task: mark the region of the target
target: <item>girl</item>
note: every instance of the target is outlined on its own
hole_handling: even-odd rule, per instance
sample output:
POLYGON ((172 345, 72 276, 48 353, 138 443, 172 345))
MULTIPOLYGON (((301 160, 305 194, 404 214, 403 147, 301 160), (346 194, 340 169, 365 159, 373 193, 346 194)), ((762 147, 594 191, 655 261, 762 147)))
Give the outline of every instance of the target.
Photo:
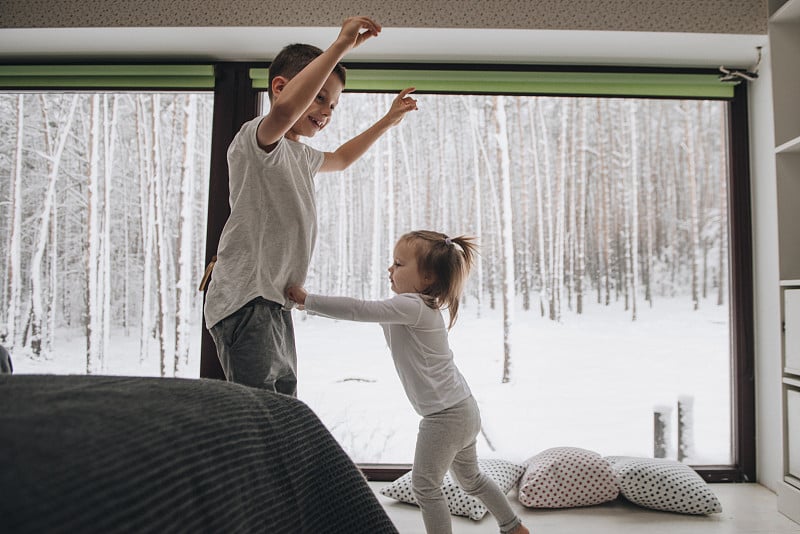
POLYGON ((421 416, 412 471, 412 489, 421 510, 426 530, 430 534, 448 534, 452 532, 449 510, 441 486, 446 473, 450 468, 463 489, 483 501, 498 522, 502 533, 525 534, 529 532, 511 508, 505 495, 494 482, 479 470, 476 452, 476 438, 481 426, 479 409, 464 378, 456 366, 448 342, 448 331, 456 322, 461 292, 476 254, 474 238, 462 236, 453 238, 434 231, 414 231, 401 236, 394 249, 394 261, 388 270, 394 298, 378 301, 365 301, 344 297, 329 297, 307 293, 302 287, 292 286, 286 291, 289 298, 308 311, 338 319, 380 323, 392 355, 397 372, 411 404, 421 416), (450 318, 446 327, 441 311, 444 307, 449 310, 450 318))

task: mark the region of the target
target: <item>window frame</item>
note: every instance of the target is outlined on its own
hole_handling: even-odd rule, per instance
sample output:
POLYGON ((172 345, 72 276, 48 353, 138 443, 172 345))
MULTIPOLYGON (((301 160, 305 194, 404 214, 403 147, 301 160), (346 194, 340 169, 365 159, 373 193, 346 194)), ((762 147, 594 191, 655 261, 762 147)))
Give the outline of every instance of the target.
MULTIPOLYGON (((754 318, 753 314, 752 253, 747 98, 747 87, 744 83, 734 86, 732 97, 645 96, 645 98, 690 99, 695 98, 724 100, 728 102, 729 175, 729 234, 731 365, 732 387, 732 465, 697 465, 696 470, 707 482, 743 482, 756 480, 755 462, 754 318)), ((227 167, 225 162, 227 147, 240 126, 258 113, 258 95, 264 89, 255 89, 250 77, 250 68, 267 69, 269 64, 239 63, 222 63, 217 65, 218 78, 215 93, 215 114, 212 144, 212 165, 209 204, 207 255, 209 261, 215 252, 220 233, 228 214, 227 167)), ((362 69, 382 69, 477 72, 493 71, 534 72, 597 72, 627 74, 649 73, 658 74, 719 74, 714 71, 691 69, 615 69, 611 68, 467 64, 438 64, 359 63, 345 65, 352 72, 362 69)), ((201 378, 224 378, 210 336, 204 329, 203 352, 201 358, 201 378)), ((410 465, 379 464, 358 464, 369 480, 393 480, 410 470, 410 465)), ((561 96, 632 97, 628 95, 582 92, 578 94, 557 93, 561 96)), ((463 91, 435 91, 439 94, 463 94, 463 91)), ((523 93, 539 97, 547 92, 523 93)), ((480 91, 485 94, 501 94, 493 91, 480 91)))
MULTIPOLYGON (((684 99, 701 98, 727 101, 729 154, 729 239, 732 433, 731 442, 733 463, 729 465, 702 465, 694 468, 707 482, 751 482, 756 480, 755 392, 753 258, 747 84, 734 85, 732 97, 642 96, 648 98, 684 99)), ((217 62, 213 64, 214 80, 214 98, 205 258, 208 263, 215 253, 223 226, 229 215, 228 190, 227 148, 242 124, 259 113, 259 95, 263 90, 255 87, 249 70, 268 68, 269 62, 217 62)), ((624 75, 649 74, 717 74, 716 71, 696 69, 601 68, 597 67, 481 64, 433 64, 360 63, 346 65, 354 73, 357 69, 431 71, 458 71, 466 74, 492 72, 541 73, 604 73, 624 75)), ((210 87, 182 87, 180 83, 152 83, 150 87, 138 85, 93 85, 88 82, 68 83, 70 69, 93 68, 97 71, 98 65, 60 65, 64 83, 51 82, 45 89, 54 91, 148 89, 164 91, 177 90, 211 91, 210 87)), ((202 332, 200 378, 225 379, 211 337, 204 326, 202 332)), ((410 469, 410 465, 360 464, 362 470, 371 480, 393 480, 410 469)), ((576 94, 558 92, 559 96, 592 97, 637 97, 637 95, 582 91, 576 94)), ((31 84, 11 87, 0 84, 0 90, 41 90, 46 86, 31 84)), ((482 94, 527 94, 532 96, 553 95, 545 91, 526 93, 486 90, 482 94)), ((435 91, 440 94, 463 94, 464 91, 435 91)), ((2 65, 9 69, 17 65, 2 65)))

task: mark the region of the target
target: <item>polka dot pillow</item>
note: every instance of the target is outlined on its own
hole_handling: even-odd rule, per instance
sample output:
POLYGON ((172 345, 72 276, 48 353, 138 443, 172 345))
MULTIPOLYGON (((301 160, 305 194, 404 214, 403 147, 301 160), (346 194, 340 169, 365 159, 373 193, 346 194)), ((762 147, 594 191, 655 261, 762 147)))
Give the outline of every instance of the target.
MULTIPOLYGON (((443 480, 442 489, 452 515, 465 516, 477 521, 483 518, 487 511, 486 507, 479 499, 466 494, 454 479, 449 471, 443 480)), ((481 471, 494 481, 504 493, 510 491, 517 483, 525 468, 521 465, 500 459, 479 459, 478 463, 481 471)), ((390 484, 380 488, 379 493, 383 495, 406 503, 417 504, 411 488, 411 473, 410 471, 390 484)))
POLYGON ((595 452, 579 448, 569 447, 556 447, 544 451, 525 461, 526 469, 519 483, 518 499, 524 506, 532 508, 562 508, 595 505, 613 500, 618 496, 619 490, 615 480, 614 473, 608 462, 595 452))
POLYGON ((640 506, 658 510, 698 515, 704 515, 722 512, 721 504, 706 482, 690 467, 677 461, 662 459, 611 456, 606 458, 615 473, 620 492, 626 499, 640 506))

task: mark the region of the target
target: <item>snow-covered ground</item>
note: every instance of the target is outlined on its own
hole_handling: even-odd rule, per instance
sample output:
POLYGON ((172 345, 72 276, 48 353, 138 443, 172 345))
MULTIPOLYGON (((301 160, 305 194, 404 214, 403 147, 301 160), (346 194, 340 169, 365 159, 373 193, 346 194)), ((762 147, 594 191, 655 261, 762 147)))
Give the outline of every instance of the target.
MULTIPOLYGON (((653 456, 653 408, 664 406, 672 408, 669 451, 674 458, 677 450, 677 399, 689 399, 692 407, 688 462, 695 464, 730 463, 730 369, 728 309, 704 300, 699 311, 692 311, 689 298, 657 299, 653 308, 639 301, 638 319, 634 322, 619 303, 605 308, 590 302, 581 316, 565 312, 560 324, 541 317, 538 312, 516 309, 512 329, 512 381, 502 384, 503 358, 502 313, 484 308, 480 318, 467 302, 450 336, 454 356, 481 407, 485 436, 478 439, 479 455, 520 461, 553 445, 582 447, 607 455, 653 456)), ((299 395, 320 417, 356 462, 411 463, 418 420, 400 386, 379 325, 330 320, 294 311, 299 359, 299 395)), ((15 373, 84 373, 84 339, 80 330, 58 332, 52 358, 37 361, 24 354, 14 354, 15 373)), ((112 339, 113 352, 106 361, 106 374, 158 376, 159 370, 156 342, 151 343, 150 358, 139 364, 138 331, 116 332, 112 339)), ((200 350, 193 348, 194 357, 183 376, 198 376, 200 350)))

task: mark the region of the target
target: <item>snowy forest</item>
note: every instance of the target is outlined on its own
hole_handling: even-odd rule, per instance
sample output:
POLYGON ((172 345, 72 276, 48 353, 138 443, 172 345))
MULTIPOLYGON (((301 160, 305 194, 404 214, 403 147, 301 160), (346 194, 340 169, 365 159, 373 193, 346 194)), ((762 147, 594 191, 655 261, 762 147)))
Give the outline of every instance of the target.
MULTIPOLYGON (((687 313, 705 306, 727 306, 727 104, 721 101, 416 94, 419 108, 374 145, 360 161, 342 173, 317 175, 319 236, 306 287, 315 292, 373 298, 388 296, 387 270, 396 237, 419 227, 478 237, 481 252, 465 293, 464 308, 503 310, 503 382, 511 379, 515 306, 558 323, 565 314, 581 314, 588 301, 603 306, 622 303, 631 322, 643 306, 658 306, 658 296, 685 299, 687 313)), ((57 360, 59 338, 82 338, 83 367, 68 372, 108 373, 105 359, 121 337, 136 339, 139 348, 124 357, 143 360, 157 353, 160 376, 196 376, 203 298, 196 288, 203 271, 213 97, 209 94, 141 93, 51 94, 0 94, 0 231, 0 264, 6 279, 0 290, 0 339, 13 353, 36 360, 57 360)), ((319 149, 332 149, 369 126, 387 110, 394 95, 345 93, 329 127, 308 142, 319 149)))
POLYGON ((8 94, 0 95, 1 137, 0 154, 2 213, 2 259, 6 282, 0 291, 2 340, 13 354, 24 353, 35 359, 58 358, 57 331, 79 332, 85 339, 85 368, 69 370, 91 374, 106 371, 104 361, 112 346, 114 332, 139 338, 139 351, 126 357, 144 360, 156 346, 162 376, 181 375, 189 362, 191 325, 197 323, 201 307, 196 282, 203 269, 210 144, 212 95, 192 94, 8 94))

